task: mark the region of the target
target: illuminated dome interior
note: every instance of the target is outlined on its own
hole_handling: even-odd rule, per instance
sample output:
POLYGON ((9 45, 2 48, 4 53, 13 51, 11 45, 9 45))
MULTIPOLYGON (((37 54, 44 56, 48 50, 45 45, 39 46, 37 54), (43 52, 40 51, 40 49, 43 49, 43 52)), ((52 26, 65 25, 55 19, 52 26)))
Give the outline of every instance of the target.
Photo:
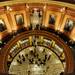
POLYGON ((47 0, 33 1, 31 0, 27 1, 21 0, 23 1, 8 1, 0 3, 0 42, 0 72, 3 73, 15 75, 67 75, 74 74, 75 66, 74 64, 75 60, 75 21, 75 5, 67 3, 55 1, 45 1, 47 0))

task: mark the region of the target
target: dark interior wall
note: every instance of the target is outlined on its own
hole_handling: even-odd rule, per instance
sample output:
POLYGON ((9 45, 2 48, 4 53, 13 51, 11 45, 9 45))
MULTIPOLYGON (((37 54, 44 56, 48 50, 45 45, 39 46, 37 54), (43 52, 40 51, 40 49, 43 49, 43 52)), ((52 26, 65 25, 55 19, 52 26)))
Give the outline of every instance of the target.
POLYGON ((58 1, 70 3, 75 4, 75 0, 55 0, 53 1, 58 1))
POLYGON ((0 0, 0 2, 6 1, 10 1, 8 0, 0 0))

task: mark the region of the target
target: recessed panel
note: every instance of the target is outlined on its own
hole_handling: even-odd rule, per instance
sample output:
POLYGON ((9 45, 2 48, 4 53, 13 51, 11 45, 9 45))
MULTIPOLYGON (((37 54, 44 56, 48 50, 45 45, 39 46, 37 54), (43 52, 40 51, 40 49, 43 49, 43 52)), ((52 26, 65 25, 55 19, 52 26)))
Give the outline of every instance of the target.
POLYGON ((49 24, 55 25, 56 17, 57 16, 53 14, 49 16, 49 24))
POLYGON ((6 30, 6 26, 4 20, 2 19, 0 19, 0 32, 4 32, 2 31, 6 30))
POLYGON ((15 16, 17 26, 18 25, 24 25, 24 18, 23 14, 16 14, 15 16))
POLYGON ((68 18, 66 21, 64 29, 66 31, 72 31, 72 30, 75 25, 75 21, 71 20, 73 19, 68 18))

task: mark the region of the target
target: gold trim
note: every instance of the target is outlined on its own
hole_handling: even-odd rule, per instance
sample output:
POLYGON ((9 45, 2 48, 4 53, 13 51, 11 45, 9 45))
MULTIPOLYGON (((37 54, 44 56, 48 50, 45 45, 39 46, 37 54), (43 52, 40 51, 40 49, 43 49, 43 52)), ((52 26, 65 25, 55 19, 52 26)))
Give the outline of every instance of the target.
POLYGON ((57 5, 65 7, 68 7, 72 9, 75 9, 75 5, 73 4, 62 2, 57 1, 53 1, 49 0, 51 1, 47 0, 15 0, 17 1, 14 0, 12 1, 0 2, 0 6, 4 6, 11 5, 19 3, 38 3, 51 4, 57 5))

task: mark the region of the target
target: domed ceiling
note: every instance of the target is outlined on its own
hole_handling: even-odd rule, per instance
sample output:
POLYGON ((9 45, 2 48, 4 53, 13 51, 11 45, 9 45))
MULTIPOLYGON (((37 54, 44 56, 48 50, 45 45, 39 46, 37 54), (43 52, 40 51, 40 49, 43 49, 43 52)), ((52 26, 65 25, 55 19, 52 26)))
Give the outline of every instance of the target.
POLYGON ((38 0, 40 1, 34 0, 36 1, 30 0, 21 0, 12 0, 14 1, 9 1, 1 2, 0 5, 0 72, 5 73, 19 75, 60 75, 64 74, 65 75, 74 73, 75 67, 74 62, 75 64, 75 5, 73 4, 66 3, 62 2, 45 0, 38 0))

